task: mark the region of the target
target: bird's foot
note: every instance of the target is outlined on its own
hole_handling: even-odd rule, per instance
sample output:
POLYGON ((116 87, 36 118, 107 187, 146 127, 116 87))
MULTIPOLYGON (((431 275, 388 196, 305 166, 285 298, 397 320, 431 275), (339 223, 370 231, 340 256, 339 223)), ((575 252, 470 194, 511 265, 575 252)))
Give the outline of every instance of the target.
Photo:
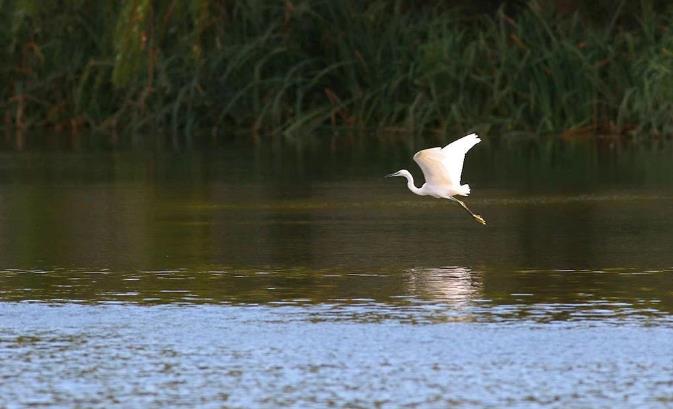
POLYGON ((479 215, 474 215, 475 220, 481 224, 484 225, 486 225, 486 221, 479 215))

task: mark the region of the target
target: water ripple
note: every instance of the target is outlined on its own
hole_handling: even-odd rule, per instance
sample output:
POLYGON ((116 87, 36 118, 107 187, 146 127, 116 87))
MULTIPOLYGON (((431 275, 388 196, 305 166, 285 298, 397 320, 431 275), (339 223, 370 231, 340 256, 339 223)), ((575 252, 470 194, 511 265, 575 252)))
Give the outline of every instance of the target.
POLYGON ((483 322, 524 321, 544 322, 585 320, 646 321, 668 322, 673 313, 673 292, 670 278, 673 268, 653 269, 606 268, 594 270, 480 270, 457 266, 433 268, 414 268, 402 270, 373 270, 357 271, 266 268, 262 270, 228 269, 186 269, 127 271, 76 269, 30 270, 10 269, 0 271, 0 300, 13 302, 52 303, 116 303, 142 305, 176 304, 183 305, 198 305, 202 304, 292 306, 306 307, 314 320, 384 320, 393 319, 411 322, 483 322))

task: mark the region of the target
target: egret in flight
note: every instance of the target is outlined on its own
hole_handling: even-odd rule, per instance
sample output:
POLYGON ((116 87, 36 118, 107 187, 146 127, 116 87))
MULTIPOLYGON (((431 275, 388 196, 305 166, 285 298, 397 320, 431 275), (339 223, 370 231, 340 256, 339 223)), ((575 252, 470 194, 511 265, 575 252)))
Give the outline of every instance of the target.
POLYGON ((461 174, 465 155, 473 146, 481 141, 476 133, 472 133, 449 144, 442 148, 438 147, 421 150, 413 156, 414 161, 420 166, 425 178, 425 183, 418 189, 414 184, 413 176, 405 169, 385 176, 388 177, 400 176, 406 178, 409 190, 417 195, 448 199, 457 203, 471 215, 478 222, 485 225, 486 221, 479 215, 471 211, 464 202, 454 197, 455 195, 466 196, 470 194, 470 188, 468 184, 461 185, 461 174))

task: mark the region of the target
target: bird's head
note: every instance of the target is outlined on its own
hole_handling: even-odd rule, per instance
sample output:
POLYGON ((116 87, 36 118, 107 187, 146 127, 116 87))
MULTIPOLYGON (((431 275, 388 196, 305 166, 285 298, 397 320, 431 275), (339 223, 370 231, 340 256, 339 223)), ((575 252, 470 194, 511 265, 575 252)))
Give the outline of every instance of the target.
POLYGON ((391 177, 397 177, 395 176, 405 177, 410 174, 407 170, 403 169, 396 172, 389 174, 385 176, 386 178, 391 177))

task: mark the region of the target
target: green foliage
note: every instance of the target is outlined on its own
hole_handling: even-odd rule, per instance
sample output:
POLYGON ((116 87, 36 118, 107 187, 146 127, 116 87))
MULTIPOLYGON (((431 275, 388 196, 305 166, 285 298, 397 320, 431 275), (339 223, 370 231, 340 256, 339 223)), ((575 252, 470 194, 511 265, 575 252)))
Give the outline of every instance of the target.
POLYGON ((260 132, 307 130, 328 124, 358 128, 399 128, 416 131, 465 129, 489 125, 500 129, 542 132, 585 129, 608 132, 641 131, 670 134, 673 130, 673 34, 667 28, 673 14, 655 2, 620 2, 608 9, 605 2, 563 10, 550 7, 551 2, 509 2, 509 8, 494 9, 497 2, 450 2, 291 0, 276 2, 260 0, 127 0, 123 2, 0 0, 0 80, 0 107, 5 127, 23 129, 30 126, 134 130, 153 127, 191 135, 197 129, 245 128, 260 132))

